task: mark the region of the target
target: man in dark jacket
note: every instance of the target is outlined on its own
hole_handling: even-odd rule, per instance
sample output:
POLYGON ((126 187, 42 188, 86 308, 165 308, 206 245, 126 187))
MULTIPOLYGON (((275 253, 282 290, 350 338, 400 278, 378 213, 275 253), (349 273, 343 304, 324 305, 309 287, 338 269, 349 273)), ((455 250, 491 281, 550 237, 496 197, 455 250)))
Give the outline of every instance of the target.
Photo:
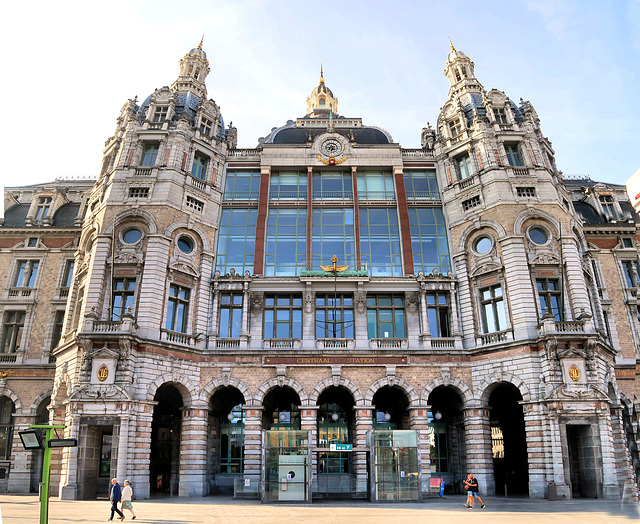
POLYGON ((118 508, 118 504, 121 500, 121 488, 118 483, 116 478, 111 479, 112 486, 110 496, 111 508, 111 512, 110 516, 109 521, 113 521, 114 512, 116 512, 120 515, 117 519, 124 520, 125 516, 118 508))

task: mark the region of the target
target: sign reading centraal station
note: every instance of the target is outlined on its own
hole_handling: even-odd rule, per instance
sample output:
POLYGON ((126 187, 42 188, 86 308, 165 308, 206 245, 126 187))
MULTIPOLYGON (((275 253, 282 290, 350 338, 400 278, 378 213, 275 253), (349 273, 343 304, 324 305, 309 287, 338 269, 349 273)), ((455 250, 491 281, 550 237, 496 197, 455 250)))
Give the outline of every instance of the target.
POLYGON ((306 356, 304 357, 265 357, 264 363, 274 365, 400 365, 409 363, 407 357, 398 356, 386 357, 365 356, 359 357, 346 357, 318 356, 306 356))

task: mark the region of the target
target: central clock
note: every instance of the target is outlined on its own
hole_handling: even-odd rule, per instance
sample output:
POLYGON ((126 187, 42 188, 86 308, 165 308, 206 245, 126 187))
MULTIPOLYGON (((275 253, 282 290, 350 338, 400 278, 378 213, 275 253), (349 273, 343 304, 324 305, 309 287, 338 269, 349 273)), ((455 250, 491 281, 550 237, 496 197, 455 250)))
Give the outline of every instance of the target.
POLYGON ((321 152, 325 155, 329 157, 334 157, 342 153, 343 147, 341 143, 336 139, 327 139, 322 143, 321 148, 321 152))

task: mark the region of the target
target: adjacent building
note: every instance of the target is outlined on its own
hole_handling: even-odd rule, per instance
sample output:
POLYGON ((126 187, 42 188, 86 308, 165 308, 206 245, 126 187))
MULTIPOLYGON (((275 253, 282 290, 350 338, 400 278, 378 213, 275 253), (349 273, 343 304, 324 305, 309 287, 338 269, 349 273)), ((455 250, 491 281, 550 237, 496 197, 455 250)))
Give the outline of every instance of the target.
POLYGON ((201 44, 182 58, 177 80, 141 101, 129 100, 120 111, 114 136, 106 142, 101 172, 93 185, 65 182, 6 190, 6 217, 0 229, 0 276, 4 281, 0 398, 8 490, 21 491, 37 466, 37 453, 23 451, 11 433, 47 416, 80 444, 57 452, 53 482, 62 498, 85 499, 105 495, 110 477, 130 478, 138 497, 166 494, 198 496, 221 492, 260 496, 266 501, 362 497, 377 501, 421 499, 444 482, 446 492, 459 492, 467 471, 474 471, 486 493, 560 497, 637 497, 639 388, 638 219, 622 187, 564 177, 555 165, 554 152, 530 101, 514 102, 502 91, 483 89, 469 57, 452 46, 444 68, 451 89, 434 126, 421 129, 421 148, 405 149, 387 131, 358 117, 343 117, 321 71, 319 83, 307 99, 305 115, 273 129, 254 149, 237 149, 237 129, 225 125, 219 107, 207 94, 205 79, 211 68, 201 44), (34 271, 47 266, 48 277, 34 271))

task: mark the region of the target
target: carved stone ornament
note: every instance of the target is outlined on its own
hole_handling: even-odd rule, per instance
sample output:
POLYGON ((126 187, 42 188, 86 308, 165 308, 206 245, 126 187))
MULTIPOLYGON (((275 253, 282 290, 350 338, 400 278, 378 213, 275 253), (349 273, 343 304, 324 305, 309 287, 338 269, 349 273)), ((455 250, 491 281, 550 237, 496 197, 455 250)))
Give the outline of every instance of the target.
POLYGON ((113 261, 117 264, 140 264, 144 261, 136 254, 131 252, 123 251, 118 251, 114 257, 113 261))
POLYGON ((477 260, 474 255, 474 265, 471 269, 469 273, 471 277, 475 277, 479 275, 502 270, 502 265, 496 260, 492 257, 488 261, 486 258, 477 260))
POLYGON ((169 269, 178 272, 192 276, 196 277, 199 276, 199 272, 195 266, 183 260, 176 260, 169 264, 169 269))
POLYGON ((530 263, 533 265, 556 265, 560 264, 560 259, 555 253, 549 252, 545 252, 541 253, 537 253, 531 260, 530 263))
POLYGON ((263 294, 253 293, 252 292, 250 301, 251 309, 252 313, 257 315, 261 313, 263 305, 263 294))

